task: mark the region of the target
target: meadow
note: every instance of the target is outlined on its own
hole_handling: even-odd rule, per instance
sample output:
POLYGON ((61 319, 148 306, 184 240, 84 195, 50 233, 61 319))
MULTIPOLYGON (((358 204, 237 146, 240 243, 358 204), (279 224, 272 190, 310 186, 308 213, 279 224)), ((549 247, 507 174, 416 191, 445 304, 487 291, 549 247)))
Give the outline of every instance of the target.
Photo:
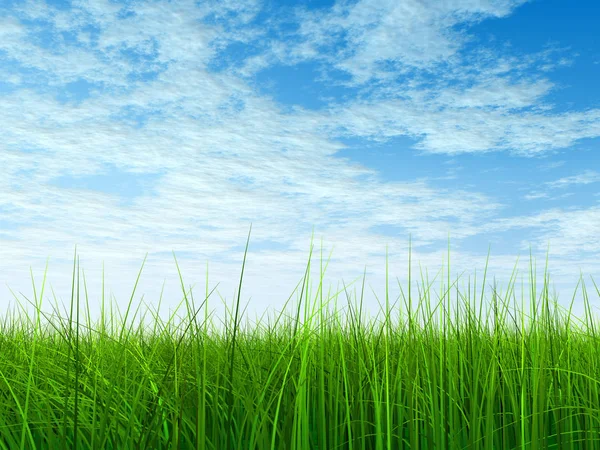
MULTIPOLYGON (((133 308, 134 288, 125 315, 105 314, 104 285, 102 291, 102 313, 98 323, 81 323, 80 280, 75 248, 72 295, 68 311, 61 315, 55 298, 54 314, 41 311, 46 275, 38 298, 34 289, 35 316, 6 314, 0 334, 0 449, 144 449, 259 450, 533 449, 600 449, 600 344, 583 283, 586 320, 572 316, 573 300, 568 311, 548 299, 547 258, 543 292, 537 301, 535 275, 530 271, 529 315, 525 311, 525 299, 514 296, 514 272, 504 299, 494 285, 485 317, 483 304, 488 261, 478 299, 476 276, 472 294, 470 276, 466 298, 450 280, 450 264, 440 300, 431 299, 431 284, 421 279, 417 308, 412 307, 410 251, 408 296, 389 305, 386 256, 386 300, 380 303, 381 319, 363 316, 364 278, 359 302, 348 295, 348 285, 331 295, 323 296, 323 259, 321 254, 321 283, 313 301, 303 297, 309 278, 312 246, 298 301, 289 312, 243 327, 240 299, 249 235, 236 299, 228 312, 224 332, 217 331, 209 311, 208 268, 204 299, 197 305, 191 289, 187 292, 177 264, 183 297, 178 307, 185 307, 185 318, 175 324, 176 310, 165 324, 152 310, 151 327, 133 325, 141 307, 133 308), (343 298, 345 314, 338 307, 338 298, 343 298), (326 308, 333 302, 335 313, 326 308)), ((85 300, 89 312, 87 288, 85 300)))

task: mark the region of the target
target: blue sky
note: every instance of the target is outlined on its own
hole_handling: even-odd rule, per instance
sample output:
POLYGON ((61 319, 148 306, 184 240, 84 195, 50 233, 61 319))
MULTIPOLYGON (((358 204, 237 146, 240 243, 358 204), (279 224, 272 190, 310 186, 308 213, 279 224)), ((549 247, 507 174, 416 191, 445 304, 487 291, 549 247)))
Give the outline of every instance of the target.
MULTIPOLYGON (((196 304, 205 295, 207 262, 209 273, 210 309, 223 318, 223 302, 231 305, 238 287, 247 235, 253 223, 240 300, 250 318, 281 309, 305 273, 313 227, 315 232, 309 295, 314 300, 319 282, 321 238, 324 264, 332 251, 324 282, 325 297, 355 280, 347 295, 360 297, 363 270, 366 265, 365 302, 373 317, 385 301, 385 254, 388 250, 390 303, 407 294, 409 234, 412 238, 412 292, 416 306, 422 276, 432 284, 431 299, 437 302, 446 281, 448 234, 450 238, 451 279, 465 296, 476 270, 478 299, 488 250, 491 245, 485 296, 490 300, 494 277, 503 297, 516 264, 515 301, 529 300, 529 248, 536 262, 538 300, 549 245, 550 297, 557 293, 561 306, 568 307, 582 273, 590 301, 598 299, 590 275, 596 280, 600 265, 600 93, 594 80, 600 79, 599 4, 593 1, 525 0, 191 1, 0 1, 0 279, 3 310, 17 303, 11 291, 32 311, 24 296, 32 300, 31 267, 39 296, 46 260, 50 258, 42 309, 52 311, 50 303, 70 303, 73 251, 76 244, 94 317, 99 310, 103 262, 107 298, 124 312, 145 254, 149 253, 134 300, 155 309, 164 283, 161 317, 177 306, 183 297, 172 251, 176 254, 187 289, 192 285, 196 304)), ((583 316, 581 284, 575 297, 574 315, 583 316)), ((347 301, 343 291, 338 301, 340 312, 347 301)))

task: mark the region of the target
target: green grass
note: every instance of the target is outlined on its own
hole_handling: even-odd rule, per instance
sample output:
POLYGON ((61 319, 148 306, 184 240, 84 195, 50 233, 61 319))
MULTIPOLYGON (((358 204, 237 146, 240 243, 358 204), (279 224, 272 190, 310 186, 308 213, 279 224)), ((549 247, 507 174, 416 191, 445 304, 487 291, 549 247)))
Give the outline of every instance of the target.
POLYGON ((389 305, 386 255, 386 305, 380 305, 384 317, 377 322, 363 316, 364 275, 359 306, 349 298, 347 287, 324 299, 322 284, 324 272, 321 255, 321 281, 313 303, 302 298, 309 281, 311 249, 298 303, 291 314, 243 328, 241 324, 240 299, 245 257, 234 311, 228 312, 224 332, 216 330, 209 314, 208 267, 204 300, 197 306, 191 290, 186 292, 179 269, 186 318, 175 325, 175 312, 165 324, 153 312, 152 329, 132 326, 140 307, 133 311, 132 302, 143 263, 124 317, 105 316, 103 281, 100 323, 90 325, 88 296, 86 288, 87 324, 80 323, 79 269, 75 301, 75 255, 70 311, 60 315, 56 304, 53 315, 41 311, 46 274, 38 301, 33 278, 35 318, 4 320, 0 334, 0 449, 271 449, 275 450, 394 449, 600 449, 599 344, 583 284, 587 320, 572 317, 573 300, 567 315, 554 300, 551 313, 546 275, 540 305, 536 302, 535 277, 531 272, 530 316, 526 312, 522 293, 518 309, 513 276, 504 300, 494 287, 487 315, 483 317, 483 287, 478 302, 476 277, 472 299, 470 277, 467 298, 450 281, 450 264, 439 302, 431 300, 429 281, 419 289, 418 308, 412 309, 410 250, 408 302, 401 288, 403 303, 389 305), (338 297, 345 296, 345 317, 338 308, 338 297), (334 313, 326 307, 334 301, 334 313))

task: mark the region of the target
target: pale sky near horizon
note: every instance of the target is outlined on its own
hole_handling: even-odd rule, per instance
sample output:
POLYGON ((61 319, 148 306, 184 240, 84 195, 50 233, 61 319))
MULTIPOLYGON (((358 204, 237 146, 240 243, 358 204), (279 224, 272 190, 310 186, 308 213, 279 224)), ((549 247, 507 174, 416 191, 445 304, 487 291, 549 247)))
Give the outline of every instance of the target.
MULTIPOLYGON (((598 293, 590 277, 600 286, 600 90, 600 46, 597 27, 600 5, 596 1, 527 0, 178 1, 0 1, 0 313, 18 308, 13 292, 27 311, 33 310, 23 296, 33 301, 32 270, 38 297, 49 257, 42 309, 51 313, 55 294, 59 304, 69 308, 75 245, 85 276, 93 320, 98 319, 104 262, 106 302, 114 301, 124 314, 144 257, 148 253, 128 321, 144 296, 140 312, 155 311, 165 281, 160 317, 166 318, 183 297, 173 252, 197 307, 205 296, 207 263, 209 274, 209 309, 223 320, 223 301, 230 307, 236 298, 247 237, 252 224, 240 301, 246 317, 254 321, 266 310, 275 315, 291 295, 296 306, 314 231, 309 300, 314 301, 319 281, 321 238, 324 264, 333 251, 325 276, 324 297, 339 289, 338 311, 345 311, 344 281, 352 301, 359 302, 365 265, 364 306, 374 317, 385 302, 386 245, 388 254, 390 303, 406 309, 401 291, 408 296, 408 247, 412 236, 412 305, 429 279, 433 308, 447 283, 448 235, 450 239, 451 284, 459 275, 458 290, 467 297, 468 277, 477 273, 477 306, 488 250, 491 245, 484 299, 491 300, 494 277, 504 299, 516 264, 514 294, 520 308, 522 280, 526 305, 529 300, 530 247, 536 266, 536 301, 542 292, 546 253, 549 249, 550 296, 558 295, 560 305, 568 308, 582 274, 593 315, 598 315, 598 293)), ((581 283, 576 292, 573 315, 584 317, 581 283)), ((80 277, 81 317, 85 311, 85 290, 80 277)))

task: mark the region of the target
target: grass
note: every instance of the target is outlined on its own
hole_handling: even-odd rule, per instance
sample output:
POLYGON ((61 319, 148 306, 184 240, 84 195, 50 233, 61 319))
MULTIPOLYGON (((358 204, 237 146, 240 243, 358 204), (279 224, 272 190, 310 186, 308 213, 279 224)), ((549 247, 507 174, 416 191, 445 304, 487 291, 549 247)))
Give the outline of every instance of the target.
POLYGON ((514 314, 494 286, 491 307, 484 322, 482 288, 478 313, 475 278, 472 305, 470 276, 467 299, 457 289, 453 315, 451 302, 450 264, 442 297, 433 310, 429 283, 422 282, 417 310, 412 310, 410 251, 408 302, 401 291, 405 307, 393 318, 389 299, 386 252, 386 296, 382 322, 363 318, 364 275, 359 306, 351 302, 344 284, 347 312, 343 318, 337 309, 339 292, 323 300, 323 264, 321 255, 321 280, 314 303, 301 302, 310 271, 311 251, 297 307, 291 316, 280 314, 273 323, 261 321, 252 328, 241 326, 240 299, 245 257, 234 311, 229 312, 224 334, 216 330, 208 312, 208 268, 205 296, 199 307, 185 287, 178 268, 187 316, 176 326, 173 313, 165 325, 154 313, 153 330, 126 324, 131 313, 134 320, 140 310, 132 311, 132 302, 142 265, 124 317, 115 327, 114 313, 106 320, 103 283, 100 323, 90 325, 88 296, 86 288, 87 324, 80 324, 79 273, 77 269, 77 299, 74 303, 76 248, 70 311, 63 316, 41 312, 45 275, 38 303, 33 277, 35 317, 3 324, 0 334, 0 449, 271 449, 275 450, 394 449, 600 449, 599 345, 584 286, 586 322, 571 316, 573 301, 565 318, 554 300, 551 314, 546 273, 540 307, 536 302, 535 277, 531 272, 531 317, 525 313, 523 294, 520 311, 513 292, 514 314), (333 299, 336 313, 325 308, 333 299))

